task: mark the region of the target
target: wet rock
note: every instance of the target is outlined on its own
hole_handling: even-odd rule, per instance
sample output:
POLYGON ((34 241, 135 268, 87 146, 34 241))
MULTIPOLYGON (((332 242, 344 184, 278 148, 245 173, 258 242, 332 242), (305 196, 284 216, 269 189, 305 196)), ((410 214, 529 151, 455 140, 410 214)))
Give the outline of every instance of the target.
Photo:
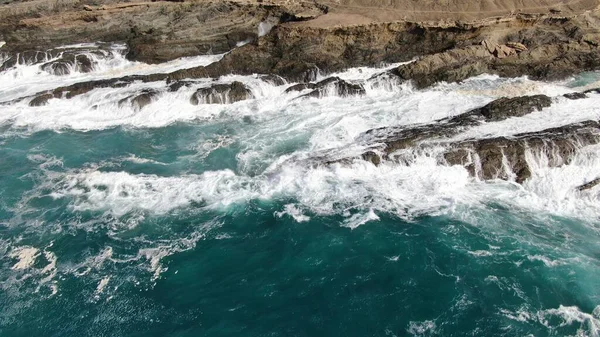
POLYGON ((309 89, 313 91, 303 96, 314 97, 318 98, 330 95, 334 95, 342 97, 365 94, 365 90, 363 86, 359 84, 354 84, 343 80, 338 77, 331 77, 316 83, 301 83, 292 86, 284 91, 287 93, 297 91, 301 91, 309 89))
POLYGON ((29 106, 33 107, 36 106, 42 106, 47 104, 49 99, 54 98, 54 95, 53 95, 49 93, 45 94, 42 94, 35 97, 29 102, 29 106))
POLYGON ((252 93, 242 82, 235 81, 230 84, 216 84, 206 88, 201 88, 196 91, 191 98, 190 103, 194 105, 203 104, 228 104, 252 98, 252 93))
POLYGON ((175 81, 169 84, 168 89, 169 87, 169 91, 174 92, 175 92, 182 88, 183 87, 188 87, 193 84, 193 82, 181 80, 177 81, 175 81))
POLYGON ((538 111, 550 106, 553 100, 549 97, 544 95, 536 95, 534 96, 526 96, 511 98, 501 98, 494 101, 481 108, 475 109, 469 112, 470 115, 480 115, 484 117, 485 121, 490 122, 498 121, 513 117, 521 117, 534 111, 538 111))
POLYGON ((149 104, 158 96, 158 92, 153 90, 144 90, 141 94, 129 96, 129 97, 122 99, 117 103, 121 107, 128 103, 137 111, 142 109, 149 104))
POLYGON ((531 176, 531 168, 526 155, 528 151, 536 153, 542 152, 548 159, 548 166, 554 167, 569 163, 573 156, 580 147, 600 143, 600 124, 594 120, 586 122, 579 123, 532 133, 520 134, 510 138, 500 137, 496 138, 465 141, 449 145, 451 149, 443 155, 448 164, 465 166, 471 174, 482 179, 498 179, 513 180, 520 184, 531 176))
POLYGON ((56 60, 46 63, 41 66, 42 70, 54 75, 65 75, 69 74, 73 71, 79 71, 77 72, 87 73, 93 71, 94 67, 94 62, 87 55, 81 54, 79 55, 67 54, 56 60))
POLYGON ((576 188, 577 191, 583 191, 588 190, 600 184, 600 178, 596 178, 588 182, 577 187, 576 188))
POLYGON ((263 81, 270 83, 276 86, 279 86, 287 84, 286 83, 285 78, 284 80, 281 76, 270 74, 267 74, 263 75, 258 75, 258 78, 262 80, 263 81))
POLYGON ((57 88, 51 91, 54 97, 59 98, 63 97, 69 99, 79 95, 84 94, 92 90, 99 88, 105 88, 109 87, 116 88, 120 88, 124 87, 128 85, 132 82, 134 78, 128 79, 122 78, 120 79, 113 79, 90 81, 86 82, 82 82, 67 86, 57 88))
POLYGON ((381 163, 381 157, 376 153, 372 151, 368 151, 364 153, 361 156, 363 160, 368 161, 372 163, 377 166, 378 165, 381 163))
POLYGON ((504 120, 508 118, 524 116, 525 115, 551 105, 552 101, 550 97, 543 95, 535 95, 533 96, 525 96, 510 98, 501 98, 493 101, 480 108, 474 109, 462 114, 455 116, 438 120, 428 124, 412 126, 396 127, 388 127, 370 130, 363 135, 363 142, 372 143, 385 143, 384 153, 389 154, 395 151, 418 145, 422 141, 434 139, 444 139, 455 135, 470 127, 477 125, 483 122, 492 122, 504 120))
POLYGON ((583 99, 588 97, 585 93, 581 92, 575 92, 573 93, 568 93, 563 95, 564 97, 572 100, 583 99))
POLYGON ((51 51, 44 52, 40 51, 23 51, 25 52, 15 53, 7 57, 4 62, 0 66, 0 71, 5 71, 14 67, 18 64, 37 64, 45 62, 49 59, 54 58, 56 53, 51 51))

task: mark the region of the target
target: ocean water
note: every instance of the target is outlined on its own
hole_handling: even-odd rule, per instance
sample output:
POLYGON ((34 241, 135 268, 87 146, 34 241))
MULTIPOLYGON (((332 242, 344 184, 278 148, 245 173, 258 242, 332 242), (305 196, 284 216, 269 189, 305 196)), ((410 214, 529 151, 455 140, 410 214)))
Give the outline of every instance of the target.
POLYGON ((482 75, 459 84, 441 84, 423 91, 387 80, 368 80, 385 69, 357 68, 335 75, 365 84, 367 95, 357 97, 297 98, 301 93, 283 93, 291 84, 276 86, 255 76, 228 76, 218 79, 197 79, 191 87, 168 93, 165 82, 131 84, 127 87, 98 89, 71 99, 51 99, 46 106, 28 107, 32 93, 87 80, 167 71, 215 62, 220 56, 189 58, 154 66, 125 61, 122 46, 114 46, 102 57, 92 54, 98 61, 94 73, 57 76, 44 73, 39 65, 21 64, 0 74, 0 228, 0 336, 600 336, 600 202, 598 188, 579 193, 574 188, 600 176, 599 146, 581 147, 570 164, 550 169, 543 153, 530 152, 527 160, 536 166, 531 178, 522 185, 505 180, 481 181, 468 175, 464 167, 439 165, 431 152, 413 151, 411 164, 385 163, 377 167, 360 159, 346 164, 318 165, 319 160, 351 157, 372 146, 360 137, 365 131, 379 127, 426 123, 476 108, 500 97, 542 93, 555 97, 553 106, 526 116, 477 126, 457 135, 454 140, 504 136, 600 118, 600 94, 572 102, 559 95, 595 86, 600 76, 591 72, 563 82, 547 83, 482 75), (254 98, 233 104, 192 106, 188 99, 197 88, 237 80, 251 88, 254 98), (157 99, 142 109, 118 105, 118 100, 149 88, 161 91, 157 99))

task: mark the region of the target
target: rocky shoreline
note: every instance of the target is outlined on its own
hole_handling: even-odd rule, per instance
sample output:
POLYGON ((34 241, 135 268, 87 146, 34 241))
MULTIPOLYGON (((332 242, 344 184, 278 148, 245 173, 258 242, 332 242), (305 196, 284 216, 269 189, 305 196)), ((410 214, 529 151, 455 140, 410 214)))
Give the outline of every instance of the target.
MULTIPOLYGON (((13 6, 16 14, 0 25, 0 33, 5 44, 0 51, 2 55, 0 69, 6 70, 20 63, 40 63, 43 70, 55 75, 63 75, 75 70, 84 73, 95 66, 90 58, 67 49, 57 49, 60 45, 98 41, 127 43, 127 59, 149 63, 159 63, 183 57, 211 53, 226 53, 220 60, 208 65, 168 72, 74 83, 26 97, 30 106, 43 106, 52 98, 69 99, 98 88, 123 87, 135 82, 165 81, 173 92, 186 85, 186 79, 217 78, 227 75, 258 75, 279 85, 294 83, 285 89, 285 93, 298 93, 298 97, 353 96, 365 94, 364 83, 350 82, 326 75, 354 67, 400 63, 397 67, 373 76, 372 82, 382 77, 397 83, 411 83, 414 88, 423 89, 441 82, 460 82, 476 75, 495 74, 505 78, 525 76, 537 80, 559 80, 575 74, 600 69, 600 10, 595 9, 564 12, 547 8, 545 13, 512 13, 503 16, 466 21, 419 22, 406 20, 361 22, 354 24, 323 25, 322 21, 335 16, 340 9, 328 3, 298 2, 233 1, 205 1, 122 3, 109 1, 101 5, 78 3, 65 12, 47 9, 31 12, 25 3, 3 5, 0 12, 6 15, 13 6)), ((447 148, 439 157, 440 163, 465 166, 472 175, 481 179, 507 179, 522 183, 532 174, 525 157, 527 151, 542 151, 549 154, 549 165, 558 166, 568 162, 577 148, 600 142, 598 121, 592 120, 537 132, 485 139, 466 139, 449 143, 448 139, 471 127, 484 123, 522 116, 552 106, 553 99, 546 95, 499 99, 483 107, 425 125, 370 130, 361 137, 370 150, 358 156, 377 165, 384 161, 407 161, 394 154, 403 149, 443 145, 447 148)), ((199 89, 189 98, 190 104, 226 104, 253 98, 253 94, 244 84, 235 82, 199 89)), ((119 101, 119 106, 129 104, 140 110, 159 94, 152 88, 119 101)), ((567 99, 583 99, 592 91, 566 94, 567 99)), ((101 47, 88 52, 102 53, 101 47)), ((324 160, 324 164, 343 161, 324 160)))

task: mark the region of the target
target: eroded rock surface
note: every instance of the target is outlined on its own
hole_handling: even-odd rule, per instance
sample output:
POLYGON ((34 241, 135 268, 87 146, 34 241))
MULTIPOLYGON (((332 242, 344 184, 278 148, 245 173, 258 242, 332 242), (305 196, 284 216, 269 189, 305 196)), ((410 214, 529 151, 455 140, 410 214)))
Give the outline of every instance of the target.
POLYGON ((206 88, 200 88, 193 94, 189 102, 194 105, 203 104, 229 104, 248 99, 253 97, 250 89, 240 82, 235 81, 230 84, 216 84, 206 88))

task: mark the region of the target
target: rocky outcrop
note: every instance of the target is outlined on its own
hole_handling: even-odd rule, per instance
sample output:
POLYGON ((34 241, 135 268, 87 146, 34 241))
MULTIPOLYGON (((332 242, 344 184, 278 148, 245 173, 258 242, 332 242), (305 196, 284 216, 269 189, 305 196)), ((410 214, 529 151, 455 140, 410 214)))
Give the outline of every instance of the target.
POLYGON ((487 122, 491 122, 503 120, 512 117, 520 117, 528 114, 534 111, 542 110, 543 108, 551 106, 553 100, 549 97, 544 95, 537 95, 533 96, 528 96, 509 98, 500 98, 480 108, 468 112, 467 114, 473 116, 481 116, 487 122))
MULTIPOLYGON (((491 122, 500 121, 508 118, 524 116, 525 115, 551 105, 552 101, 550 97, 543 95, 536 95, 511 98, 501 98, 493 101, 483 107, 474 109, 462 114, 452 117, 441 119, 428 124, 403 127, 388 127, 370 130, 363 135, 360 140, 364 143, 384 143, 385 146, 382 153, 386 156, 397 150, 413 147, 426 140, 443 141, 443 139, 453 136, 465 130, 470 127, 477 125, 483 122, 491 122)), ((373 154, 368 156, 373 159, 373 154)))
MULTIPOLYGON (((377 148, 363 153, 360 157, 378 166, 383 160, 397 161, 409 164, 414 158, 414 154, 427 149, 442 148, 437 159, 440 164, 464 166, 472 175, 484 180, 491 179, 499 179, 512 180, 521 183, 531 176, 531 164, 528 160, 528 154, 545 156, 551 167, 567 164, 580 147, 600 143, 600 123, 596 121, 582 122, 536 132, 519 134, 509 137, 501 137, 481 139, 448 140, 469 128, 484 122, 500 121, 507 118, 523 116, 534 111, 550 106, 552 99, 543 95, 532 96, 498 99, 484 106, 454 117, 443 119, 430 124, 395 128, 389 127, 371 130, 362 135, 358 140, 368 148, 377 148)), ((343 158, 334 162, 344 162, 343 158)))
POLYGON ((316 83, 302 83, 294 85, 285 90, 286 93, 298 91, 311 90, 310 92, 301 97, 311 97, 320 98, 326 96, 333 95, 342 97, 358 95, 362 95, 365 94, 365 90, 363 86, 359 84, 350 83, 341 79, 338 77, 331 77, 316 83))
POLYGON ((131 105, 134 109, 138 111, 142 109, 149 104, 158 96, 158 92, 153 90, 144 90, 142 93, 135 95, 130 96, 120 100, 118 103, 119 107, 125 106, 127 104, 131 105))
POLYGON ((288 21, 311 19, 323 14, 326 7, 310 2, 285 2, 269 3, 231 0, 211 1, 152 2, 135 0, 125 3, 109 0, 102 0, 93 5, 82 2, 72 3, 40 0, 30 4, 25 3, 15 6, 0 8, 0 14, 5 20, 0 21, 0 34, 7 43, 2 49, 11 52, 21 52, 35 49, 44 50, 63 45, 87 42, 104 41, 108 42, 126 41, 130 48, 128 58, 149 63, 158 63, 185 56, 204 54, 214 54, 226 52, 240 44, 257 40, 261 21, 270 25, 288 21))
POLYGON ((29 106, 33 106, 31 107, 38 106, 42 106, 48 104, 48 100, 54 98, 54 95, 47 93, 48 94, 43 94, 36 96, 29 102, 29 106))
POLYGON ((41 69, 51 74, 56 75, 65 75, 69 74, 73 71, 75 71, 83 73, 87 73, 93 71, 95 65, 93 60, 88 56, 83 54, 75 55, 71 54, 67 54, 55 60, 46 63, 41 66, 41 69))
POLYGON ((449 150, 443 156, 449 165, 461 165, 468 169, 471 174, 481 179, 499 179, 512 180, 521 183, 531 176, 532 170, 527 159, 527 152, 541 153, 548 158, 548 166, 554 167, 569 163, 573 156, 579 148, 588 145, 600 143, 600 124, 596 121, 588 121, 588 122, 573 124, 532 133, 520 134, 510 138, 503 137, 488 139, 472 140, 451 144, 449 150))
POLYGON ((252 98, 252 92, 241 82, 234 81, 230 84, 216 84, 206 88, 200 88, 193 94, 189 102, 194 105, 203 104, 228 104, 252 98))

